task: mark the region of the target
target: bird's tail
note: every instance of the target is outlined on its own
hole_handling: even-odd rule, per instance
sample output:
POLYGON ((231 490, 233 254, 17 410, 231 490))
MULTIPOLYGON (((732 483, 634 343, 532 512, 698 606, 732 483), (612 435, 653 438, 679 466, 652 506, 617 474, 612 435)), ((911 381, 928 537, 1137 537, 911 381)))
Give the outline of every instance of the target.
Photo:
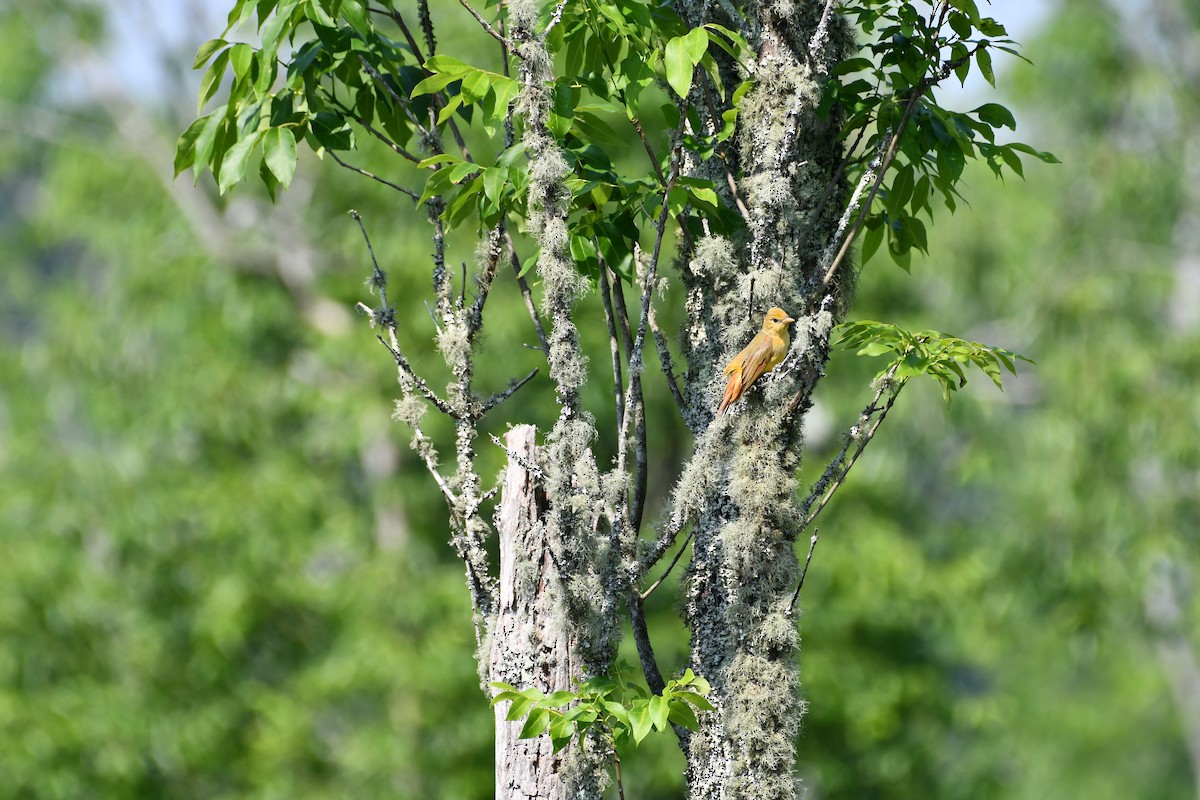
POLYGON ((718 415, 724 413, 727 407, 737 400, 742 395, 742 381, 740 371, 734 371, 730 376, 721 402, 717 410, 718 415))

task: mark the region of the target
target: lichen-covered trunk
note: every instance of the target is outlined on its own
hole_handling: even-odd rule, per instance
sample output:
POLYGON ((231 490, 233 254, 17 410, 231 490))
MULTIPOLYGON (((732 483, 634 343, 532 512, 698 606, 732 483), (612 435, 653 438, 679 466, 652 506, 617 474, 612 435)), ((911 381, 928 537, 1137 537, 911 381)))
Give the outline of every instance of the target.
MULTIPOLYGON (((827 282, 830 245, 842 235, 837 222, 846 193, 839 171, 842 156, 837 112, 819 114, 822 80, 849 49, 850 37, 832 2, 797 2, 749 8, 757 23, 755 86, 741 107, 741 139, 733 171, 738 197, 745 205, 748 232, 742 240, 707 237, 696 242, 683 267, 691 322, 687 338, 689 423, 697 434, 697 450, 688 472, 702 483, 680 488, 705 499, 693 512, 694 550, 683 591, 691 638, 691 667, 712 682, 715 712, 702 715, 700 731, 689 739, 688 790, 692 800, 792 800, 799 795, 794 745, 804 711, 799 692, 798 633, 789 605, 799 574, 794 544, 799 530, 797 474, 801 459, 803 414, 826 362, 829 332, 846 304, 854 276, 847 268, 827 282), (777 305, 796 317, 790 358, 722 416, 714 417, 722 365, 748 341, 768 307, 777 305)), ((712 162, 694 164, 694 172, 727 186, 730 176, 710 174, 712 162)))
MULTIPOLYGON (((536 687, 547 693, 570 688, 577 666, 572 663, 572 645, 564 621, 563 591, 547 539, 547 528, 540 522, 545 508, 533 469, 538 462, 534 426, 518 425, 504 436, 510 455, 497 521, 499 544, 499 607, 491 629, 488 678, 523 688, 536 687)), ((518 738, 524 720, 509 722, 505 718, 510 703, 499 703, 495 709, 496 800, 526 799, 563 800, 569 795, 564 773, 564 754, 554 754, 548 735, 526 740, 518 738)))

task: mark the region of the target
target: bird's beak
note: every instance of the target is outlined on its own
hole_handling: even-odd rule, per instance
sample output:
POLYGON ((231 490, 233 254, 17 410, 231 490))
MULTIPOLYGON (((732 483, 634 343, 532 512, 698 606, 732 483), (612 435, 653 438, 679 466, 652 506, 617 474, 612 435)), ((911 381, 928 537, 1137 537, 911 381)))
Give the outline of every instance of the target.
POLYGON ((789 317, 785 317, 782 321, 783 324, 790 324, 795 322, 796 320, 793 318, 789 317))

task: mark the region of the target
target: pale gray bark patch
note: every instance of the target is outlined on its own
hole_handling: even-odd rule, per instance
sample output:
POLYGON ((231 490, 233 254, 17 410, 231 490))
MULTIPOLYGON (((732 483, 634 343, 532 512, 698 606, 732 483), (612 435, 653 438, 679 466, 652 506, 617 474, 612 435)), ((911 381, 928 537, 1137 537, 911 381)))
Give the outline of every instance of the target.
MULTIPOLYGON (((499 538, 499 599, 497 613, 491 628, 491 647, 489 657, 489 681, 502 681, 519 688, 536 687, 545 693, 572 688, 569 633, 561 626, 563 594, 541 517, 544 509, 533 467, 539 463, 534 426, 518 425, 506 433, 505 442, 510 454, 496 525, 499 538)), ((499 703, 495 709, 496 798, 563 800, 569 795, 560 777, 561 755, 554 755, 547 734, 534 739, 518 739, 523 720, 509 722, 505 719, 510 703, 499 703)))

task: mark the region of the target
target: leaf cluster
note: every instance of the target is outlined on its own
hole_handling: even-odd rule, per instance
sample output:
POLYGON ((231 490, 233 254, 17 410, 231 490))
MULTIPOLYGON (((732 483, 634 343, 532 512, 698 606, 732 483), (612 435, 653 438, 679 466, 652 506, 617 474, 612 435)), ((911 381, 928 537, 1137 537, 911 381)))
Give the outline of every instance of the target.
POLYGON ((503 682, 494 682, 490 685, 500 691, 492 698, 492 707, 502 702, 511 702, 505 718, 510 721, 525 719, 519 738, 535 738, 548 730, 556 753, 564 748, 573 738, 595 729, 613 745, 619 755, 642 743, 652 730, 662 732, 675 725, 694 731, 699 729, 695 709, 712 712, 713 706, 705 697, 710 691, 709 683, 689 669, 679 678, 668 681, 661 694, 654 694, 644 685, 632 679, 633 672, 627 663, 622 662, 615 667, 613 676, 596 676, 581 682, 577 691, 562 690, 546 695, 535 687, 520 689, 503 682))
POLYGON ((961 197, 956 187, 968 159, 980 159, 1000 178, 1006 169, 1023 178, 1022 153, 1049 163, 1057 163, 1055 156, 1019 142, 997 142, 997 130, 1017 128, 1012 112, 998 103, 986 103, 964 113, 947 109, 938 104, 933 88, 952 73, 964 84, 973 67, 993 86, 992 51, 997 50, 1021 57, 1003 25, 992 18, 982 16, 974 0, 950 0, 932 5, 924 15, 912 4, 895 0, 864 0, 846 7, 845 12, 869 37, 860 55, 836 65, 826 89, 826 104, 840 103, 847 111, 842 137, 863 144, 855 162, 859 171, 878 167, 871 155, 885 150, 893 136, 896 159, 888 182, 878 191, 882 201, 866 216, 861 258, 866 262, 886 240, 891 259, 908 271, 913 248, 928 254, 927 229, 919 215, 932 219, 932 201, 937 195, 953 214, 961 197))
MULTIPOLYGON (((223 35, 202 45, 193 66, 205 69, 199 100, 201 112, 227 84, 228 98, 186 128, 177 145, 175 175, 191 168, 196 177, 210 169, 222 194, 244 178, 253 155, 261 150, 260 177, 273 198, 280 186, 287 188, 295 172, 299 142, 320 156, 356 149, 363 134, 381 142, 425 173, 424 186, 411 195, 433 206, 447 228, 472 224, 482 231, 505 221, 521 232, 527 215, 528 167, 512 110, 521 84, 508 74, 521 49, 502 37, 503 74, 443 54, 425 56, 391 0, 369 10, 360 0, 237 0, 223 35), (444 137, 462 141, 458 127, 476 125, 491 140, 504 129, 504 148, 492 159, 442 147, 444 137), (260 45, 231 41, 230 33, 251 25, 260 45)), ((627 280, 633 278, 632 255, 642 223, 657 220, 663 210, 699 231, 703 217, 711 230, 728 231, 741 224, 740 218, 721 203, 712 181, 670 176, 675 145, 711 158, 727 143, 736 128, 737 106, 751 84, 725 88, 716 57, 745 63, 752 55, 743 35, 715 23, 689 30, 673 9, 627 1, 590 0, 567 8, 545 43, 566 68, 545 90, 552 100, 547 129, 559 142, 573 175, 568 181, 572 256, 582 273, 595 277, 602 261, 627 280), (703 128, 687 101, 697 68, 706 71, 719 101, 728 101, 721 130, 713 134, 683 133, 685 117, 695 132, 703 128), (649 169, 631 172, 617 168, 633 135, 640 137, 650 159, 649 169), (685 102, 666 101, 672 92, 685 102)))
POLYGON ((975 365, 1002 390, 1002 367, 1012 374, 1016 375, 1015 360, 1034 363, 1031 359, 1004 349, 958 338, 934 330, 910 331, 893 324, 866 320, 841 323, 835 330, 836 344, 846 349, 857 350, 857 355, 870 356, 890 355, 893 361, 877 375, 877 380, 889 375, 895 380, 902 382, 919 375, 929 375, 941 384, 945 400, 950 401, 950 393, 966 385, 967 380, 965 367, 975 365))

